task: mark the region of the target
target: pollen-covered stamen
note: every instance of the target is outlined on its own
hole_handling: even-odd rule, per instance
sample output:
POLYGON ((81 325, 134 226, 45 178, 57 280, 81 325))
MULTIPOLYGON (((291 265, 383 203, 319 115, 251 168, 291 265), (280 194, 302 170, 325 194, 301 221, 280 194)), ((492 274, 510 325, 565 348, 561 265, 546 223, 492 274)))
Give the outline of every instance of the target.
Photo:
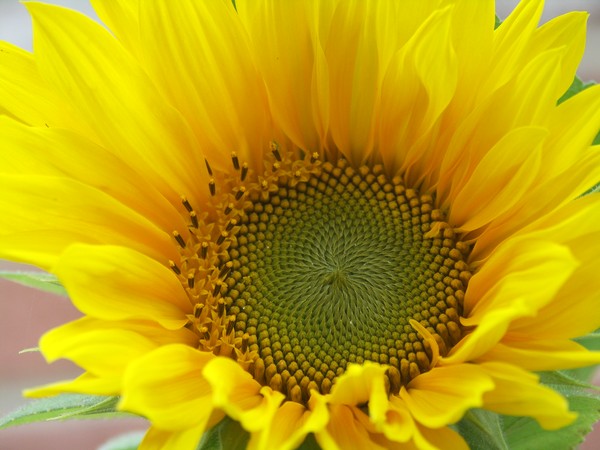
POLYGON ((187 247, 186 246, 186 243, 178 231, 173 231, 172 234, 175 239, 179 245, 183 248, 187 247))
POLYGON ((238 157, 236 153, 234 152, 233 151, 231 156, 233 165, 233 166, 236 171, 240 170, 240 166, 238 157))

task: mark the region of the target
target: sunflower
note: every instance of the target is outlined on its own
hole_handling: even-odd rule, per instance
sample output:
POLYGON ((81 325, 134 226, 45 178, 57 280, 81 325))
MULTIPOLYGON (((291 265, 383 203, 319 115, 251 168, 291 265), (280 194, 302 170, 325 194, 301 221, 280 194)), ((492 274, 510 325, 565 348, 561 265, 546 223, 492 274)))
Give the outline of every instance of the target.
POLYGON ((598 259, 600 201, 597 195, 580 196, 600 179, 600 152, 591 145, 600 124, 600 88, 593 87, 557 105, 572 81, 584 47, 586 14, 575 11, 538 27, 543 1, 525 1, 495 30, 494 1, 444 0, 423 2, 278 1, 92 1, 106 28, 69 9, 28 2, 34 25, 34 54, 2 42, 0 49, 0 172, 0 256, 32 264, 58 275, 83 317, 45 333, 39 347, 49 361, 67 357, 85 370, 81 377, 32 390, 38 396, 67 392, 121 396, 120 408, 147 417, 152 424, 140 448, 194 449, 205 431, 228 415, 249 433, 251 449, 293 449, 310 437, 324 449, 467 449, 464 439, 451 427, 471 408, 535 418, 544 429, 559 429, 575 420, 563 396, 540 384, 534 372, 597 365, 600 356, 571 340, 600 327, 598 259))

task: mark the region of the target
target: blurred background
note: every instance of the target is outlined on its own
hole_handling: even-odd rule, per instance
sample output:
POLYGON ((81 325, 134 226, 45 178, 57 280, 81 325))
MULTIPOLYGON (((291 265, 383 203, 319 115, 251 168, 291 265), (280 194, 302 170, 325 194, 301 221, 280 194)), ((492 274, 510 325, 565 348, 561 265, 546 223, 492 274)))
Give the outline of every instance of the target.
MULTIPOLYGON (((77 376, 81 372, 68 361, 58 361, 48 366, 38 352, 32 352, 19 354, 20 350, 36 347, 39 337, 49 329, 76 318, 80 315, 65 297, 41 293, 4 280, 0 280, 0 417, 25 403, 20 393, 26 388, 77 376)), ((35 424, 0 431, 0 450, 96 450, 107 440, 124 432, 145 430, 147 423, 141 419, 122 419, 55 422, 35 424)), ((584 81, 600 79, 600 0, 546 0, 546 6, 542 22, 568 11, 583 10, 590 12, 586 52, 578 73, 584 81)), ((31 23, 24 6, 16 0, 0 0, 0 40, 6 40, 26 49, 31 49, 31 23)), ((98 19, 87 0, 46 0, 46 3, 60 4, 82 11, 89 16, 98 19)), ((517 0, 497 0, 497 13, 500 18, 505 18, 518 2, 517 0)), ((592 450, 600 448, 600 425, 594 435, 581 446, 581 450, 592 450)), ((14 269, 20 267, 0 260, 0 270, 14 269)))

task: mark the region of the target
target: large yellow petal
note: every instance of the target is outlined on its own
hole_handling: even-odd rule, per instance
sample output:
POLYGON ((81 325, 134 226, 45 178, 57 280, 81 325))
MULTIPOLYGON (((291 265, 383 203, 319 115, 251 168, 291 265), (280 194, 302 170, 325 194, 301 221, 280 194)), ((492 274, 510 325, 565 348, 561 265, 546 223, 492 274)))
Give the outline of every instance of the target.
POLYGON ((333 387, 328 401, 333 404, 360 405, 369 402, 372 398, 382 394, 385 398, 384 385, 384 375, 387 370, 385 366, 381 366, 374 363, 366 362, 360 365, 354 364, 349 365, 343 375, 339 377, 333 387))
POLYGON ((315 125, 311 100, 315 47, 319 44, 315 41, 320 9, 315 2, 295 1, 251 1, 236 1, 237 12, 249 36, 252 52, 256 57, 257 66, 264 80, 274 121, 297 147, 310 151, 318 151, 321 147, 315 125))
POLYGON ((0 154, 0 172, 12 174, 26 174, 68 177, 100 189, 152 221, 165 231, 184 230, 188 227, 180 212, 162 196, 149 180, 132 167, 126 165, 122 159, 83 136, 66 129, 30 127, 5 117, 0 117, 0 131, 3 141, 3 150, 0 154))
POLYGON ((264 85, 253 62, 247 35, 231 1, 188 1, 153 0, 139 2, 140 37, 142 57, 146 69, 168 99, 187 119, 211 164, 226 169, 231 169, 231 152, 235 151, 242 160, 259 170, 263 169, 261 153, 269 151, 269 141, 275 137, 271 131, 267 97, 264 85))
POLYGON ((151 258, 125 247, 75 244, 71 246, 62 254, 58 263, 53 270, 67 289, 75 306, 86 315, 107 320, 120 320, 134 318, 156 321, 167 329, 180 329, 188 322, 186 315, 192 313, 192 304, 174 272, 151 258))
POLYGON ((512 321, 522 317, 533 317, 542 307, 551 302, 559 289, 579 264, 567 247, 559 245, 551 241, 539 241, 520 239, 514 239, 495 252, 483 265, 479 271, 470 281, 464 299, 465 317, 461 321, 466 327, 475 327, 451 351, 449 355, 442 358, 443 365, 472 360, 484 354, 500 341, 507 331, 512 321))
POLYGON ((137 450, 193 450, 197 447, 205 430, 205 426, 201 425, 187 429, 172 431, 174 430, 163 430, 159 429, 154 426, 150 427, 139 446, 137 450))
POLYGON ((87 323, 80 321, 73 321, 45 333, 40 340, 40 349, 47 361, 52 362, 60 358, 70 359, 91 374, 100 378, 120 378, 128 365, 144 354, 156 348, 157 344, 142 335, 130 330, 116 328, 98 329, 90 328, 87 323))
POLYGON ((124 47, 134 55, 139 54, 140 50, 139 8, 139 0, 91 0, 91 4, 101 20, 105 23, 112 33, 117 37, 124 47))
POLYGON ((500 361, 510 363, 525 369, 535 371, 544 371, 577 368, 600 364, 600 352, 592 352, 574 341, 554 339, 540 340, 534 340, 527 336, 520 336, 522 340, 516 340, 516 336, 509 334, 503 341, 495 346, 478 360, 483 361, 500 361))
POLYGON ((2 101, 0 112, 13 117, 24 123, 40 127, 57 126, 86 131, 90 130, 68 107, 62 99, 53 92, 39 74, 34 58, 30 53, 6 42, 0 42, 0 97, 2 101))
POLYGON ((104 376, 98 377, 88 373, 85 373, 72 380, 57 382, 25 390, 23 394, 27 397, 45 397, 57 395, 63 393, 77 393, 95 395, 102 395, 106 396, 119 395, 121 390, 121 376, 110 377, 104 376))
POLYGON ((428 134, 451 100, 456 88, 458 73, 458 64, 452 47, 448 45, 446 37, 450 32, 451 21, 453 17, 451 8, 445 8, 434 13, 424 21, 408 42, 394 54, 382 80, 380 114, 378 118, 378 143, 381 156, 389 171, 395 175, 400 168, 408 171, 407 181, 414 182, 424 175, 428 167, 434 166, 424 153, 432 144, 426 143, 428 134), (411 175, 414 169, 417 174, 411 175))
POLYGON ((202 204, 202 199, 208 197, 208 188, 198 189, 198 177, 207 178, 203 152, 181 114, 168 104, 147 76, 144 71, 109 32, 100 25, 80 14, 70 10, 40 3, 28 3, 27 6, 33 18, 35 58, 42 74, 51 84, 72 106, 91 127, 105 147, 116 154, 153 180, 155 185, 174 205, 180 203, 180 195, 186 195, 194 205, 202 204))
POLYGON ((402 387, 399 396, 405 403, 414 419, 428 428, 440 428, 454 423, 461 419, 465 412, 471 408, 480 407, 483 403, 483 397, 484 393, 492 390, 494 386, 489 376, 476 365, 465 364, 443 367, 437 367, 414 378, 406 387, 402 387))
POLYGON ((273 418, 272 422, 262 431, 258 433, 253 433, 248 446, 248 450, 268 450, 272 449, 285 450, 291 450, 297 448, 304 440, 309 433, 313 433, 321 431, 327 424, 329 419, 329 414, 325 404, 321 403, 313 410, 309 410, 305 406, 295 402, 288 401, 283 403, 279 408, 273 418))
POLYGON ((494 66, 492 68, 494 76, 488 78, 488 87, 484 87, 484 92, 501 86, 514 76, 515 72, 521 69, 523 62, 529 55, 527 51, 541 16, 543 8, 543 0, 522 1, 494 32, 493 53, 494 66))
POLYGON ((484 226, 509 209, 517 203, 533 182, 540 167, 542 142, 548 136, 545 129, 534 127, 526 127, 513 130, 500 140, 481 160, 473 171, 457 189, 455 194, 451 194, 452 198, 449 221, 460 229, 467 232, 484 226), (526 148, 526 151, 516 153, 511 150, 515 148, 526 148))
POLYGON ((377 444, 371 437, 368 430, 364 425, 366 418, 365 414, 355 407, 344 405, 330 405, 330 419, 326 429, 320 432, 316 433, 316 439, 320 446, 325 450, 345 450, 349 449, 356 450, 363 449, 384 450, 386 447, 377 444), (361 419, 359 415, 365 416, 361 419))
POLYGON ((123 380, 123 391, 119 409, 137 413, 148 418, 154 426, 161 430, 173 431, 204 427, 208 424, 213 412, 212 393, 211 387, 202 375, 202 369, 215 357, 211 353, 203 352, 182 344, 174 344, 161 347, 132 362, 128 367, 123 380))
POLYGON ((239 421, 246 430, 252 433, 265 429, 272 421, 281 403, 284 399, 284 395, 279 392, 272 391, 270 387, 263 387, 247 372, 243 370, 239 364, 232 360, 224 357, 216 357, 203 368, 203 375, 213 389, 212 404, 224 411, 235 420, 239 421))
POLYGON ((424 450, 428 449, 433 450, 442 450, 446 449, 459 450, 469 450, 469 446, 467 443, 459 433, 448 427, 438 428, 433 429, 417 425, 417 431, 415 434, 414 441, 418 450, 424 450))
POLYGON ((6 193, 0 197, 0 207, 4 213, 0 217, 0 253, 4 257, 38 265, 48 270, 52 267, 61 251, 73 242, 84 242, 98 244, 116 244, 134 249, 159 261, 177 260, 179 255, 170 235, 157 227, 146 218, 136 213, 100 190, 71 179, 29 175, 12 175, 0 174, 0 192, 6 193))
POLYGON ((551 389, 539 384, 537 376, 527 371, 508 364, 497 362, 490 362, 479 365, 492 377, 495 386, 493 391, 487 392, 484 396, 484 408, 501 414, 532 417, 537 420, 541 427, 545 429, 557 429, 571 424, 577 415, 568 411, 568 402, 563 397, 551 389))
POLYGON ((562 60, 559 68, 561 72, 561 80, 557 85, 556 97, 560 96, 568 89, 574 78, 578 66, 584 53, 586 37, 586 22, 589 14, 585 12, 574 11, 556 17, 544 24, 534 32, 529 50, 532 55, 538 54, 549 48, 555 48, 566 47, 565 57, 562 60))

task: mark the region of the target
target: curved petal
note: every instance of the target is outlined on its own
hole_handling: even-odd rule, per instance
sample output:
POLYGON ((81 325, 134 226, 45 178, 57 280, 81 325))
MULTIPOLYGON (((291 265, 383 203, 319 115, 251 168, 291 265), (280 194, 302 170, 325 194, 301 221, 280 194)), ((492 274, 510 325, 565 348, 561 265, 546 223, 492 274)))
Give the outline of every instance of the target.
POLYGON ((600 352, 591 352, 576 342, 556 339, 538 340, 533 340, 526 336, 524 340, 514 340, 513 336, 509 335, 503 341, 495 346, 478 360, 481 361, 500 361, 510 363, 525 369, 535 371, 542 371, 577 368, 600 364, 600 352))
POLYGON ((215 357, 210 353, 202 352, 183 344, 173 344, 161 347, 132 362, 128 367, 123 380, 122 397, 119 405, 120 409, 137 413, 148 418, 159 430, 173 431, 206 427, 211 419, 214 424, 211 386, 202 375, 203 368, 215 357))
POLYGON ((438 367, 416 377, 407 386, 402 388, 399 395, 416 421, 429 428, 440 428, 454 423, 461 419, 465 412, 470 408, 479 407, 483 404, 483 397, 484 393, 492 390, 494 386, 489 376, 476 365, 465 364, 453 365, 455 366, 438 367))
POLYGON ((87 315, 107 320, 121 320, 133 318, 140 318, 154 321, 171 330, 182 328, 188 321, 186 315, 192 313, 192 304, 174 272, 149 257, 125 247, 74 244, 65 250, 53 271, 65 286, 70 295, 75 306, 87 315))
POLYGON ((316 439, 320 446, 325 450, 363 449, 384 450, 385 447, 377 444, 372 438, 364 424, 367 419, 363 412, 355 407, 346 405, 330 405, 330 419, 326 429, 315 434, 316 439))
POLYGON ((380 397, 375 399, 375 403, 381 403, 381 397, 385 400, 384 375, 387 369, 383 366, 373 363, 367 362, 360 365, 354 364, 350 364, 345 371, 336 381, 332 389, 328 402, 332 404, 360 405, 374 400, 373 397, 380 397))
POLYGON ((85 394, 110 396, 119 394, 121 387, 121 377, 107 377, 105 376, 97 377, 88 373, 84 373, 73 380, 52 383, 34 388, 28 389, 24 391, 24 396, 29 397, 46 397, 64 393, 80 393, 85 394))
POLYGON ((270 140, 274 138, 270 125, 268 102, 264 84, 255 67, 245 31, 232 3, 228 1, 189 2, 183 1, 153 0, 139 2, 140 38, 141 50, 145 68, 168 99, 187 119, 211 165, 228 170, 231 166, 231 152, 235 151, 240 158, 258 170, 262 170, 262 158, 256 156, 263 151, 268 152, 270 140))
POLYGON ((89 129, 49 87, 40 75, 33 56, 28 52, 6 42, 0 42, 0 97, 2 101, 0 112, 11 116, 24 123, 37 127, 59 126, 77 130, 88 131, 89 129))
POLYGON ((0 209, 4 212, 0 217, 0 253, 5 257, 38 265, 48 270, 56 261, 59 254, 69 245, 75 242, 122 245, 136 250, 160 261, 177 260, 179 255, 169 235, 158 228, 144 217, 136 213, 100 190, 71 179, 32 175, 14 175, 0 174, 0 191, 6 193, 0 197, 0 209))
POLYGON ((515 205, 522 197, 534 180, 540 167, 542 142, 547 136, 547 131, 541 128, 533 127, 526 127, 513 130, 505 136, 491 149, 485 155, 470 174, 465 177, 462 185, 454 186, 455 192, 451 194, 451 205, 449 221, 460 229, 467 232, 484 226, 515 205), (515 154, 513 148, 525 148, 529 150, 515 154))
POLYGON ((119 40, 125 48, 135 55, 139 53, 140 45, 139 20, 139 0, 91 0, 91 4, 101 20, 105 23, 110 30, 119 40))
POLYGON ((551 389, 538 384, 538 376, 524 370, 508 364, 498 362, 480 363, 480 367, 492 377, 495 387, 484 395, 484 408, 501 414, 532 417, 537 420, 541 427, 545 429, 557 429, 570 424, 575 420, 577 414, 569 412, 567 400, 551 389))
POLYGON ((85 320, 78 320, 58 327, 44 334, 40 340, 40 349, 48 362, 63 358, 71 360, 91 374, 100 378, 121 378, 128 365, 146 353, 156 348, 157 344, 144 336, 131 330, 115 328, 98 329, 89 327, 85 320))
POLYGON ((297 448, 304 440, 309 433, 319 432, 328 424, 329 416, 326 405, 323 403, 318 404, 314 409, 308 409, 304 406, 298 403, 291 401, 283 403, 279 408, 273 418, 272 422, 261 432, 252 434, 250 441, 248 445, 248 450, 267 450, 275 448, 279 450, 291 450, 297 448))
POLYGON ((185 230, 187 226, 180 212, 162 196, 151 183, 150 179, 136 169, 129 166, 120 158, 87 138, 68 129, 30 127, 5 117, 0 117, 0 132, 2 136, 3 150, 0 154, 0 172, 17 175, 37 175, 67 177, 92 186, 105 192, 150 220, 167 232, 175 230, 185 230))
POLYGON ((381 83, 381 101, 378 122, 378 146, 383 161, 390 173, 395 174, 402 168, 412 174, 416 168, 416 174, 409 176, 410 182, 415 182, 427 172, 430 167, 435 166, 425 153, 432 144, 427 142, 428 134, 442 113, 450 102, 455 91, 458 78, 458 63, 452 46, 448 45, 446 37, 450 32, 453 8, 446 8, 435 12, 428 17, 405 45, 395 53, 389 64, 381 83))
POLYGON ((216 357, 203 368, 203 376, 211 386, 213 391, 212 404, 226 412, 232 418, 240 422, 244 428, 252 433, 260 431, 269 426, 278 410, 279 406, 284 399, 284 395, 267 387, 263 387, 247 372, 243 370, 239 364, 232 360, 224 357, 216 357))
POLYGON ((143 70, 115 39, 102 26, 74 11, 41 3, 28 3, 27 7, 32 15, 34 26, 34 45, 35 57, 41 72, 91 127, 105 147, 153 179, 156 186, 174 205, 180 204, 180 195, 185 195, 195 204, 202 204, 202 200, 208 197, 208 189, 198 190, 198 176, 208 179, 202 150, 181 115, 169 105, 151 82, 143 70))
POLYGON ((469 282, 464 301, 465 317, 461 321, 466 327, 475 327, 451 351, 448 356, 441 358, 443 365, 472 360, 485 353, 501 340, 513 321, 522 317, 531 317, 552 300, 561 287, 579 264, 567 247, 545 240, 541 241, 515 238, 496 250, 469 282))
POLYGON ((249 36, 251 51, 257 58, 257 66, 264 80, 274 121, 284 132, 295 145, 305 150, 318 151, 321 147, 314 123, 312 106, 310 101, 315 49, 317 43, 313 41, 319 14, 318 2, 278 1, 269 1, 259 2, 243 0, 235 2, 239 17, 249 36))
POLYGON ((163 430, 159 429, 154 426, 150 427, 139 446, 137 450, 174 450, 193 449, 197 447, 205 430, 205 426, 201 425, 192 428, 181 430, 163 430))

